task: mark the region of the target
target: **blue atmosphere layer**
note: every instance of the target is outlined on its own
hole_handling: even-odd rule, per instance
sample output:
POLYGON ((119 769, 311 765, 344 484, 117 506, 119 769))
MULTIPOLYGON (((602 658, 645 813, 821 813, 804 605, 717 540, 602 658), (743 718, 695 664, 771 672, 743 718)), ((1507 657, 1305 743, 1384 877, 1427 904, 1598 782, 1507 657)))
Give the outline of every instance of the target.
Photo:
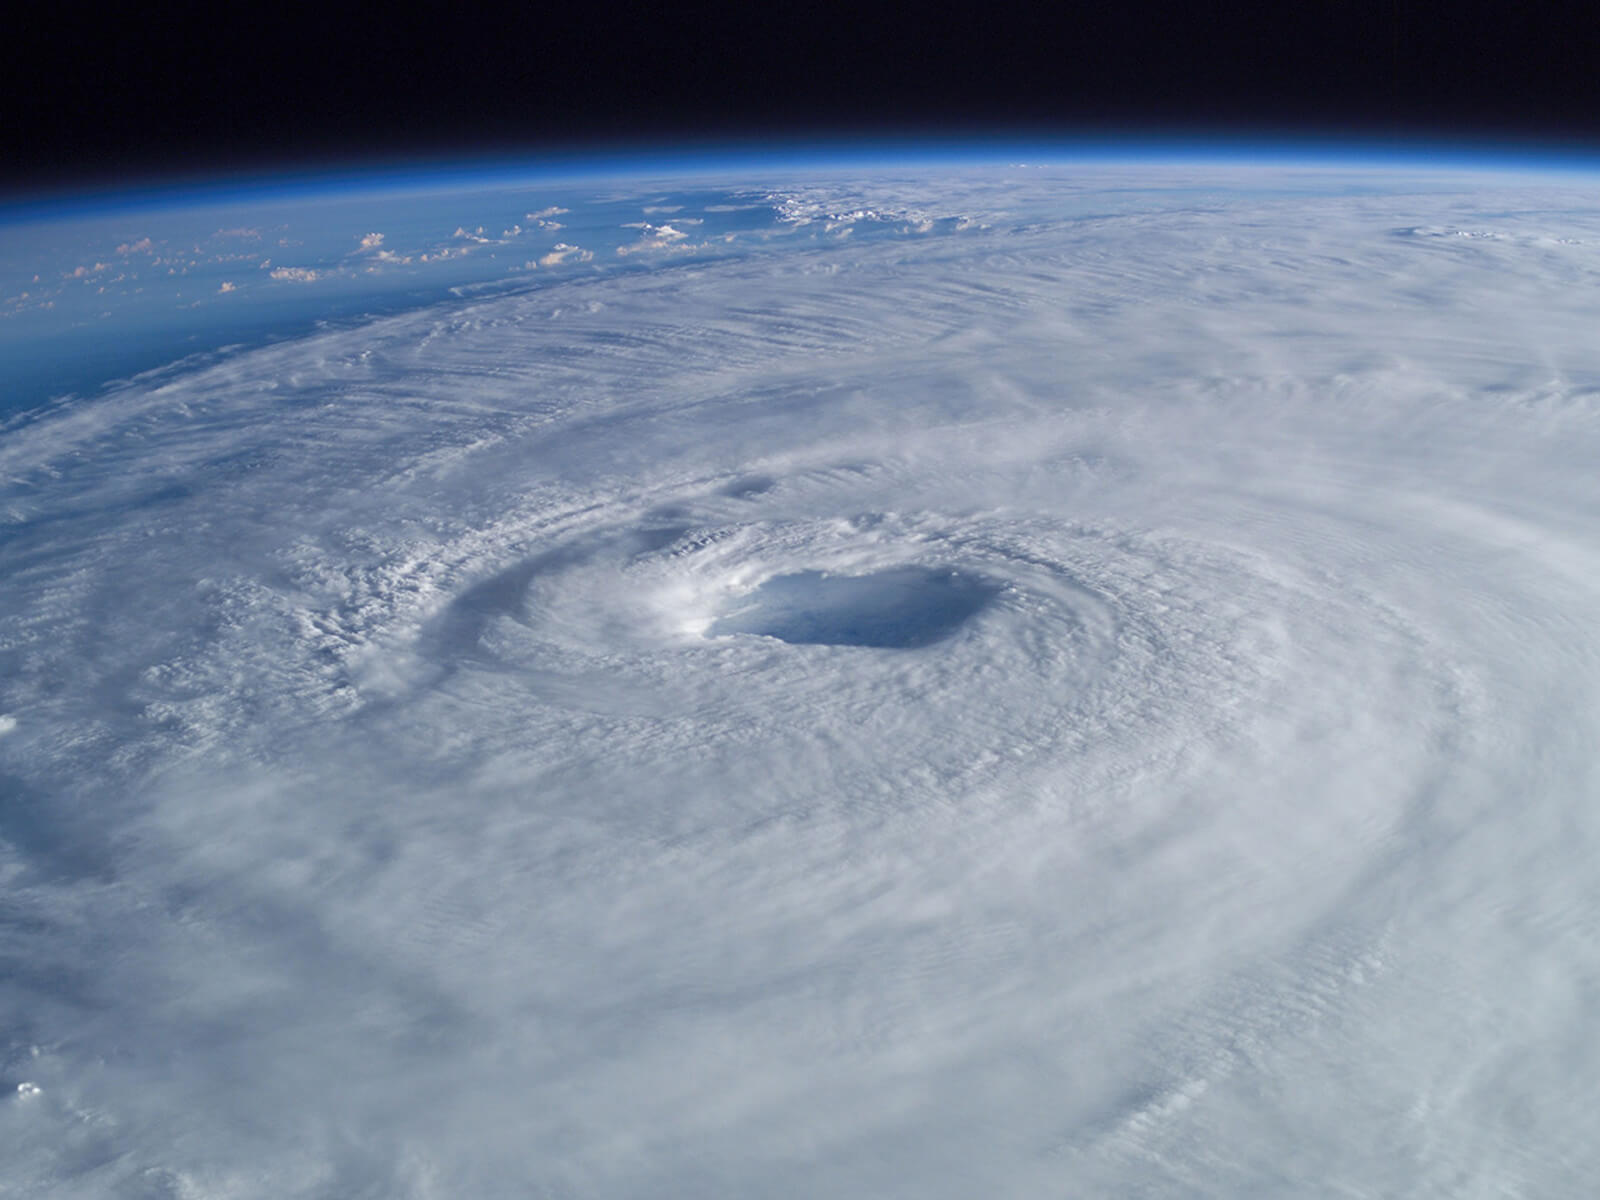
POLYGON ((995 165, 1023 161, 1057 165, 1131 163, 1475 170, 1585 173, 1600 170, 1600 147, 1551 145, 1525 141, 1466 139, 1343 139, 1155 138, 1108 136, 1054 139, 989 138, 954 142, 847 139, 694 145, 665 149, 653 144, 614 146, 599 150, 533 150, 456 158, 383 159, 283 164, 274 168, 200 175, 173 173, 134 182, 0 196, 0 223, 142 207, 169 207, 244 201, 264 203, 328 194, 405 193, 658 176, 687 176, 780 169, 789 172, 837 169, 995 165))

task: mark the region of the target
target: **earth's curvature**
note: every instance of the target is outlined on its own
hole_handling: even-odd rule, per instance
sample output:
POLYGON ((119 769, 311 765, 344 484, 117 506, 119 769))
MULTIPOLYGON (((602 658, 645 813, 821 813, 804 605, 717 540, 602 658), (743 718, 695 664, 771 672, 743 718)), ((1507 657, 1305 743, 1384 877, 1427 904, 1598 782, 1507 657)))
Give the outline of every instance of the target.
POLYGON ((10 407, 0 445, 0 1192, 82 1197, 1584 1195, 1600 1165, 1600 939, 1600 176, 1585 171, 1352 160, 986 163, 948 161, 399 184, 149 202, 0 227, 10 407))

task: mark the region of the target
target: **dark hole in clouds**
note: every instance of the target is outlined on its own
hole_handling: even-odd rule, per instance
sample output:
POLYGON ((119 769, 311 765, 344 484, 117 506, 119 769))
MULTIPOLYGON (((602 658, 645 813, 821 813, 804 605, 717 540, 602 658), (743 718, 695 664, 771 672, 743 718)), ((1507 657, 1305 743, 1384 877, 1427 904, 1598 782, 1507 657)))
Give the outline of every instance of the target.
POLYGON ((949 570, 903 567, 861 576, 830 575, 816 570, 780 576, 765 581, 734 611, 715 622, 708 632, 716 636, 740 633, 764 635, 795 644, 822 644, 902 649, 925 647, 947 638, 990 603, 1000 588, 989 580, 949 570))

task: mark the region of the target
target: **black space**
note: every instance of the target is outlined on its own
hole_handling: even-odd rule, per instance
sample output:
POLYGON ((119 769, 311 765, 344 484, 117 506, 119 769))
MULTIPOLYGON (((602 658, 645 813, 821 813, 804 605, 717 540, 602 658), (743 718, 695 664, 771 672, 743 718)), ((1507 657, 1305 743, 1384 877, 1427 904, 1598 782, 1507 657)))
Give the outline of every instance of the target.
POLYGON ((451 155, 700 139, 1013 133, 1421 138, 1600 147, 1600 10, 1541 2, 1355 0, 1259 6, 1236 3, 929 3, 910 4, 544 4, 357 11, 338 5, 244 8, 237 14, 129 6, 107 19, 97 9, 30 5, 8 32, 12 61, 1 185, 11 188, 140 179, 151 173, 338 163, 415 154, 451 155))

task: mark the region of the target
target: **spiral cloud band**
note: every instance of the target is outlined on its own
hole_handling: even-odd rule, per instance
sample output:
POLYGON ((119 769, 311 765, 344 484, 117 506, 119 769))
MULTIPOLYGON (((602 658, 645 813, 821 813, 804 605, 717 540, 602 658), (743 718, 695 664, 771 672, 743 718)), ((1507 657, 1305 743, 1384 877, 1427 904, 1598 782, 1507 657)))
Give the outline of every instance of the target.
POLYGON ((1599 1166, 1600 873, 1600 213, 1586 178, 1342 170, 1015 171, 749 186, 813 238, 720 257, 661 253, 398 314, 154 375, 16 427, 0 441, 0 1016, 0 1156, 21 1193, 72 1196, 1580 1195, 1599 1166))

